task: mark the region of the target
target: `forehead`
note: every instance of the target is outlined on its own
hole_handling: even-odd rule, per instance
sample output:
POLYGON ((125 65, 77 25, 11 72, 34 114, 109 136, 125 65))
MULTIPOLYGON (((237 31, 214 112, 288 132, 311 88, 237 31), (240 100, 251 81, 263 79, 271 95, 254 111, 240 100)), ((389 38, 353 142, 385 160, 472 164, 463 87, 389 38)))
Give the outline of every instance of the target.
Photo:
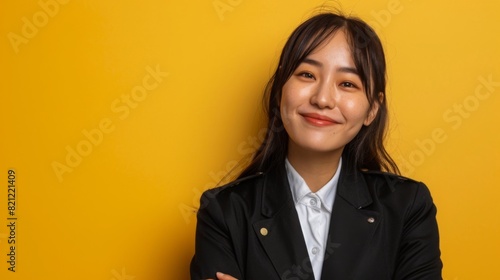
POLYGON ((326 38, 313 50, 311 52, 307 57, 308 58, 324 62, 336 63, 340 63, 354 65, 352 51, 345 32, 341 29, 342 30, 338 30, 326 38))

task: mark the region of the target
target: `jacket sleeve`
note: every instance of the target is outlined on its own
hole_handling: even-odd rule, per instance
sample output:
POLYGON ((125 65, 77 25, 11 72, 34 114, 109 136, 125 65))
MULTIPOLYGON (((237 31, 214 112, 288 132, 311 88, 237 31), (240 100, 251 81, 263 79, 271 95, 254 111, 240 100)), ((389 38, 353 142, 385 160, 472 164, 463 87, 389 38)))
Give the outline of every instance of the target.
POLYGON ((200 208, 197 214, 197 222, 195 242, 195 254, 191 262, 190 271, 192 280, 206 279, 208 278, 217 279, 216 272, 221 272, 232 275, 238 279, 243 279, 236 260, 233 246, 231 240, 230 234, 215 190, 210 190, 203 193, 200 204, 200 208))
POLYGON ((436 215, 437 211, 427 187, 422 183, 418 183, 418 187, 412 204, 405 216, 405 219, 398 256, 394 279, 416 279, 420 280, 427 279, 433 280, 442 278, 441 272, 442 268, 442 263, 440 258, 439 237, 436 215))

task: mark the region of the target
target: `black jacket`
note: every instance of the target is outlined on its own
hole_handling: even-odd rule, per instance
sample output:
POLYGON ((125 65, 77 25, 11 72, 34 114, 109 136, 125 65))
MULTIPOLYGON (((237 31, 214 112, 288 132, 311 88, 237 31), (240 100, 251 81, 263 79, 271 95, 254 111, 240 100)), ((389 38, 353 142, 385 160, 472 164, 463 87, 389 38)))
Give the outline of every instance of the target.
MULTIPOLYGON (((438 228, 436 221, 436 209, 428 189, 423 183, 388 173, 355 170, 346 166, 342 167, 331 217, 330 226, 321 280, 368 279, 372 280, 395 279, 441 279, 442 264, 440 257, 438 228)), ((306 247, 284 168, 278 168, 266 174, 259 174, 241 179, 222 187, 206 191, 202 196, 197 221, 195 255, 191 263, 191 279, 215 278, 215 272, 220 271, 231 275, 240 280, 305 279, 314 279, 306 247)))

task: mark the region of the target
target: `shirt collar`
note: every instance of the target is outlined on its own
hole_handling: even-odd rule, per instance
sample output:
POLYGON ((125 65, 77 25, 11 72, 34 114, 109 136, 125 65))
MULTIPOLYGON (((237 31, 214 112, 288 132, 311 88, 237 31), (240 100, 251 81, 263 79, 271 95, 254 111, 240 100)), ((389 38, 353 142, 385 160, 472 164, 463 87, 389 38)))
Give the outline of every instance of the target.
MULTIPOLYGON (((296 204, 300 202, 304 196, 312 193, 310 189, 304 180, 300 175, 294 168, 286 158, 285 163, 285 167, 293 199, 296 204)), ((315 193, 321 201, 321 203, 327 211, 331 213, 337 188, 342 162, 342 158, 340 158, 338 166, 336 171, 333 177, 319 190, 315 193)))

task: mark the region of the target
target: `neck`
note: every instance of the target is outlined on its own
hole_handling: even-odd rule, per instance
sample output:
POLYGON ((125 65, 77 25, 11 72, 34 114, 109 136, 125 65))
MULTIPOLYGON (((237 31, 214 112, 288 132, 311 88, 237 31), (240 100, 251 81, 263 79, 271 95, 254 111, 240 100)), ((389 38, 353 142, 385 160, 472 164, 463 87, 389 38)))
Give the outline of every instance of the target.
POLYGON ((343 149, 330 152, 325 152, 305 151, 291 144, 288 148, 287 156, 289 161, 294 168, 302 177, 312 192, 316 192, 319 190, 334 176, 339 164, 343 149))

